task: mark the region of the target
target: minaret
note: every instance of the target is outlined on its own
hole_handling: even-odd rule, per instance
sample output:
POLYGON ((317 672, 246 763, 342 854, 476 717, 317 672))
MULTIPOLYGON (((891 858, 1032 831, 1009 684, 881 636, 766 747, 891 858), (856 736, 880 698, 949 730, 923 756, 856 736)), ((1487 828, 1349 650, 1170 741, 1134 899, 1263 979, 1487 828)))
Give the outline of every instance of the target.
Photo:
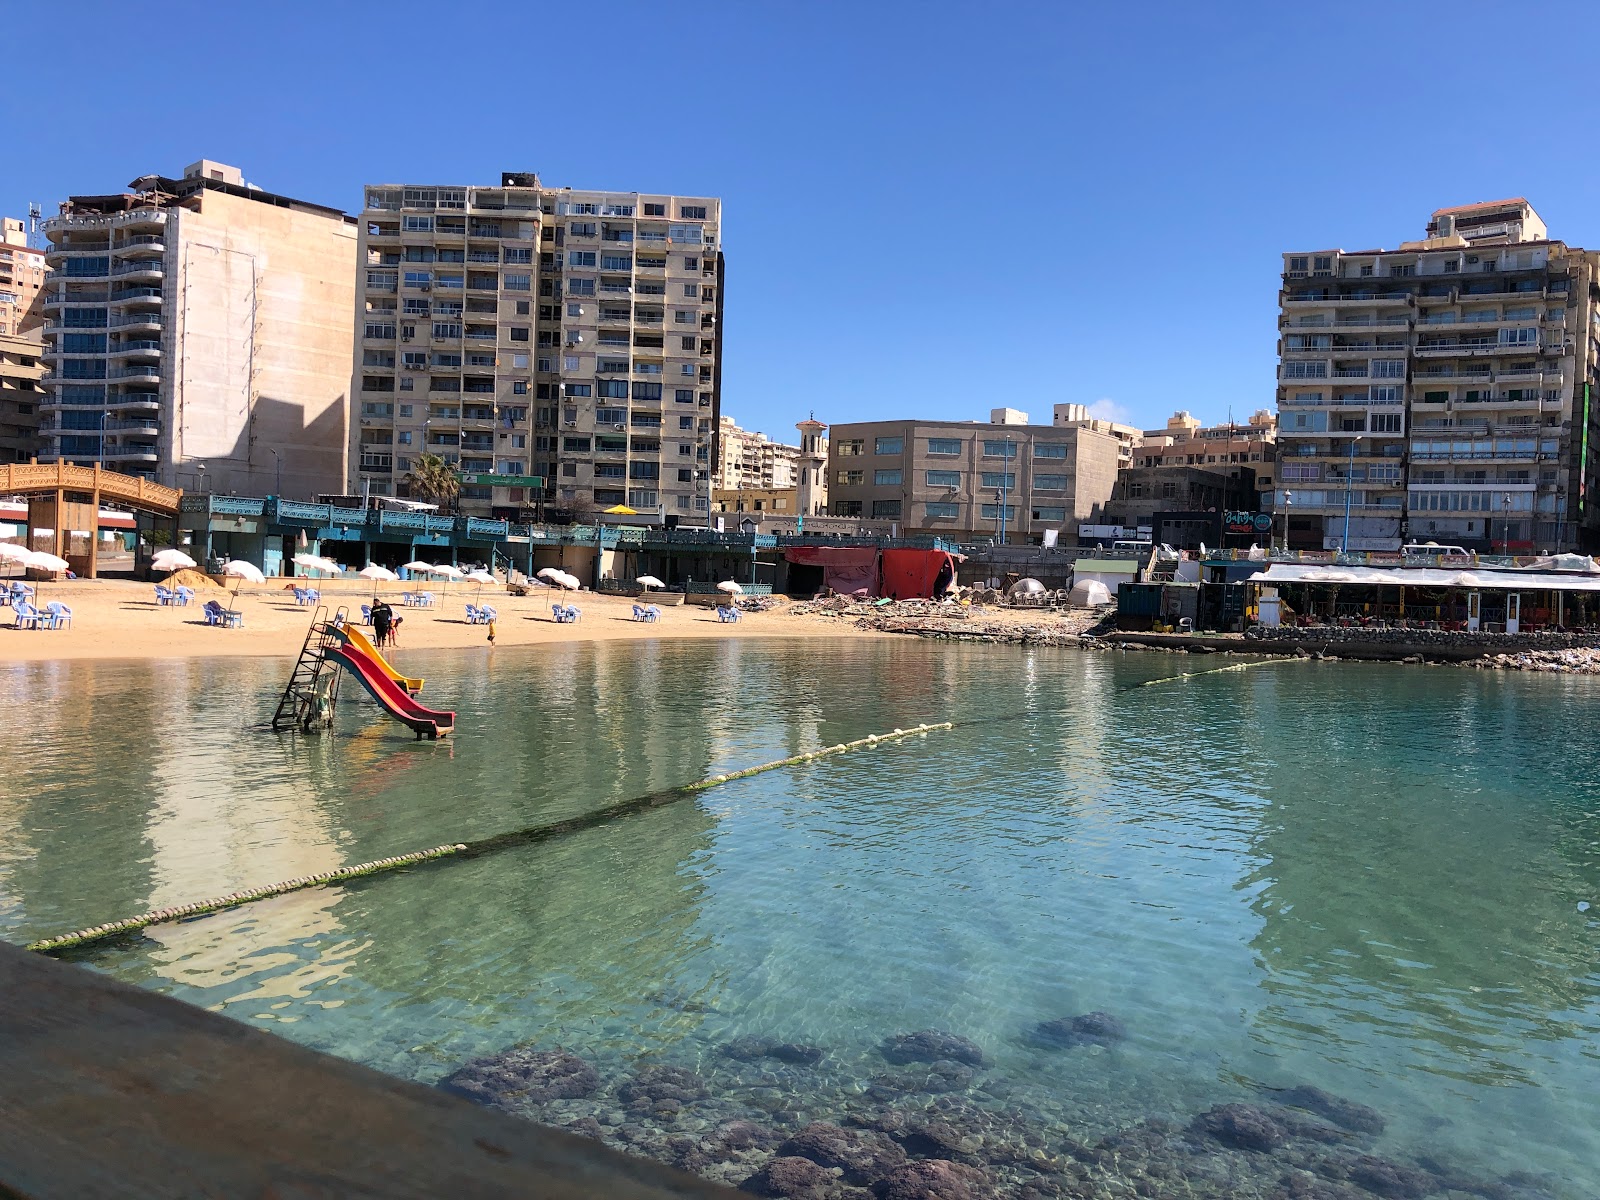
POLYGON ((806 420, 796 424, 801 435, 800 452, 797 464, 798 474, 796 512, 802 516, 813 515, 825 515, 827 511, 827 465, 828 443, 824 433, 828 426, 815 420, 813 413, 806 420))

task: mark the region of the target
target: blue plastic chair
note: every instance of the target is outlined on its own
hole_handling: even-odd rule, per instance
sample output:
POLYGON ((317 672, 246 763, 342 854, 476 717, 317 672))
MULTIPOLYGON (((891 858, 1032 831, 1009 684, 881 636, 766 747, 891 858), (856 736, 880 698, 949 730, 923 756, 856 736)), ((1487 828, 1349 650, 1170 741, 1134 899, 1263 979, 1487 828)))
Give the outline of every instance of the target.
POLYGON ((46 618, 26 600, 13 597, 12 606, 14 613, 14 627, 20 629, 38 629, 43 627, 42 623, 46 618))
POLYGON ((70 626, 73 614, 69 606, 53 601, 46 604, 46 614, 42 615, 43 628, 60 629, 70 626))
POLYGON ((181 606, 187 606, 194 596, 194 590, 187 586, 181 585, 174 590, 172 603, 181 606))
POLYGON ((162 585, 157 584, 155 588, 156 601, 159 606, 168 606, 176 603, 176 593, 162 585))

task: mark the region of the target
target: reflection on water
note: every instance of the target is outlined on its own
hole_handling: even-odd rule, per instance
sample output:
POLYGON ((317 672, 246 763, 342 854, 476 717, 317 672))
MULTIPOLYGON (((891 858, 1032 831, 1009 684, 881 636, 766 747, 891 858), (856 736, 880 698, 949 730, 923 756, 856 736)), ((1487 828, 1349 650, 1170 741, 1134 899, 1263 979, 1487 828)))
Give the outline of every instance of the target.
POLYGON ((1566 734, 1597 699, 1593 681, 1301 662, 1135 687, 1181 670, 1182 659, 908 641, 821 646, 733 640, 689 645, 583 645, 404 657, 459 714, 459 741, 425 744, 348 698, 337 738, 280 738, 255 731, 281 684, 282 663, 32 664, 0 669, 0 696, 33 714, 29 743, 0 781, 0 927, 15 941, 312 871, 537 825, 717 773, 919 721, 957 720, 955 730, 752 778, 565 838, 279 899, 151 932, 133 945, 84 956, 98 967, 400 1075, 435 1081, 466 1060, 523 1041, 570 1047, 611 1072, 648 1053, 718 1076, 722 1044, 753 1033, 826 1046, 830 1064, 783 1103, 833 1116, 885 1068, 876 1043, 900 1029, 948 1028, 982 1044, 1012 1097, 1082 1136, 1308 1082, 1378 1108, 1389 1120, 1385 1152, 1443 1157, 1477 1172, 1552 1171, 1579 1195, 1600 1185, 1594 1090, 1598 928, 1580 902, 1600 903, 1595 746, 1566 734), (1037 1022, 1094 1009, 1116 1014, 1131 1036, 1110 1054, 1043 1055, 1023 1037, 1037 1022))

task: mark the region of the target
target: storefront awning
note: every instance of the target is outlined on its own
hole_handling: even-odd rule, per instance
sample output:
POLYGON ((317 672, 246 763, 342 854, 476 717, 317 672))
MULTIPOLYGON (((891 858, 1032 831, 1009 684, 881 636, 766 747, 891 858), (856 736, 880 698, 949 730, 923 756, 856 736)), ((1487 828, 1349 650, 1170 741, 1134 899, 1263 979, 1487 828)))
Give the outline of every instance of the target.
POLYGON ((1291 583, 1437 587, 1448 587, 1484 591, 1550 591, 1600 592, 1600 576, 1559 574, 1550 572, 1505 572, 1481 570, 1475 571, 1422 568, 1413 569, 1289 564, 1274 564, 1249 576, 1249 582, 1272 584, 1291 583))

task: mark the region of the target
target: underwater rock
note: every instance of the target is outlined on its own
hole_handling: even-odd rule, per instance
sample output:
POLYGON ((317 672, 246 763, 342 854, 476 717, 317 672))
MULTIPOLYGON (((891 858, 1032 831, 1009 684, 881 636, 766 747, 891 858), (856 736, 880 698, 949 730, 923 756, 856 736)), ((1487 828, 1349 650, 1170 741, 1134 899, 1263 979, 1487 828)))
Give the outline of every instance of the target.
POLYGON ((1331 1094, 1312 1085, 1301 1085, 1290 1089, 1279 1096, 1281 1103, 1310 1111, 1345 1129, 1363 1133, 1378 1134, 1383 1132, 1386 1121, 1377 1111, 1369 1107, 1331 1094))
POLYGON ((1039 1023, 1032 1032, 1030 1041, 1037 1045, 1055 1048, 1072 1048, 1093 1045, 1108 1047, 1127 1039, 1126 1025, 1118 1018, 1100 1010, 1067 1018, 1060 1018, 1039 1023))
POLYGON ((441 1082, 440 1088, 483 1104, 504 1108, 514 1108, 543 1104, 551 1100, 584 1098, 593 1094, 600 1086, 599 1072, 584 1059, 564 1051, 519 1047, 469 1062, 441 1082))
POLYGON ((805 1158, 823 1167, 840 1169, 845 1181, 854 1184, 870 1184, 886 1176, 906 1161, 906 1152, 888 1138, 878 1133, 862 1129, 847 1129, 821 1121, 807 1126, 779 1145, 776 1152, 781 1156, 805 1158))
POLYGON ((821 1048, 799 1043, 785 1042, 772 1038, 757 1036, 744 1036, 724 1045, 722 1049, 726 1056, 742 1062, 751 1062, 766 1058, 802 1065, 816 1065, 825 1055, 821 1048))
POLYGON ((1380 1196, 1408 1200, 1422 1197, 1441 1188, 1439 1181, 1427 1172, 1373 1156, 1361 1156, 1347 1163, 1347 1176, 1349 1180, 1380 1196))
POLYGON ((879 1200, 980 1200, 993 1194, 987 1175, 977 1169, 949 1161, 932 1159, 905 1164, 872 1188, 879 1200))
POLYGON ((740 1190, 759 1196, 789 1198, 789 1200, 821 1200, 829 1186, 834 1182, 834 1177, 829 1171, 808 1159, 801 1157, 775 1157, 740 1185, 740 1190))
POLYGON ((1230 1103, 1213 1107, 1195 1118, 1192 1127, 1196 1132, 1208 1135, 1225 1144, 1242 1149, 1261 1152, 1273 1150, 1287 1141, 1287 1131, 1283 1123, 1264 1110, 1256 1106, 1242 1103, 1230 1103))
POLYGON ((685 1068, 670 1066, 649 1066, 641 1069, 618 1089, 618 1098, 629 1108, 659 1108, 666 1102, 675 1102, 671 1108, 702 1099, 708 1094, 704 1082, 695 1072, 685 1068))
POLYGON ((975 1153, 983 1144, 981 1138, 968 1134, 949 1122, 934 1120, 913 1123, 903 1132, 898 1140, 907 1153, 920 1158, 952 1160, 975 1153))
POLYGON ((898 1065, 915 1062, 933 1063, 942 1060, 951 1060, 976 1066, 985 1065, 986 1059, 983 1050, 969 1039, 948 1032, 936 1030, 924 1030, 910 1033, 897 1034, 885 1039, 880 1048, 883 1057, 898 1065))
POLYGON ((900 1095, 916 1093, 937 1094, 964 1090, 971 1086, 975 1073, 972 1067, 953 1060, 939 1060, 923 1068, 916 1067, 874 1075, 869 1082, 869 1093, 878 1099, 891 1100, 900 1095))

